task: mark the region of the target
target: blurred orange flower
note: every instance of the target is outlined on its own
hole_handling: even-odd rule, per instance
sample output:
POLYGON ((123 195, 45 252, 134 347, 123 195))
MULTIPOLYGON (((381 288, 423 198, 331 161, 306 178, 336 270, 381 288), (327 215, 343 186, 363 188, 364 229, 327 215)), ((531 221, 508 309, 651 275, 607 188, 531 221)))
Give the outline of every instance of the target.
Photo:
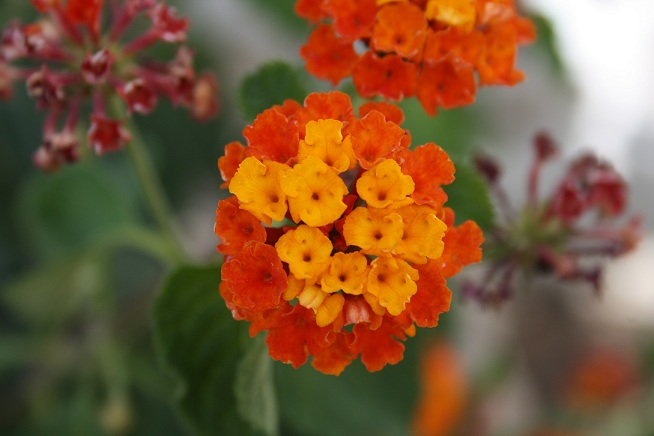
POLYGON ((477 85, 514 85, 524 79, 524 74, 516 68, 517 46, 534 41, 535 33, 533 23, 519 16, 513 0, 318 0, 312 1, 298 0, 295 9, 297 14, 313 23, 320 22, 301 49, 308 71, 317 77, 331 81, 333 85, 351 75, 358 93, 364 97, 382 96, 392 100, 401 100, 407 97, 417 96, 425 111, 433 116, 439 107, 450 108, 466 105, 474 101, 477 85))
POLYGON ((433 345, 427 350, 422 358, 420 375, 421 379, 422 395, 415 411, 413 423, 413 433, 418 436, 444 436, 455 434, 465 414, 468 403, 468 381, 462 363, 451 345, 442 342, 433 345))

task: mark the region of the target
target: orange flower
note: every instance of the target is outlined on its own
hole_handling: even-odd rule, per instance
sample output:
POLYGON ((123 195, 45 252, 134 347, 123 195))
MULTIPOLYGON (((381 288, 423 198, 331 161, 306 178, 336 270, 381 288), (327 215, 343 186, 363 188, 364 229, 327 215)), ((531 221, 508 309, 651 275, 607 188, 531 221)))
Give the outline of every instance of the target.
POLYGON ((443 436, 455 434, 464 416, 468 402, 467 377, 463 370, 463 366, 453 348, 448 343, 440 343, 430 347, 422 358, 420 375, 421 379, 422 395, 417 407, 413 422, 413 432, 418 436, 443 436))
POLYGON ((317 0, 313 1, 299 0, 295 7, 299 14, 313 23, 321 21, 301 51, 309 72, 320 78, 331 81, 334 85, 351 74, 358 93, 366 98, 381 96, 393 100, 399 100, 416 95, 426 112, 433 115, 439 107, 451 108, 471 104, 474 100, 477 85, 513 85, 523 80, 524 75, 515 68, 518 45, 532 42, 535 36, 533 23, 517 15, 513 0, 317 0))
POLYGON ((475 263, 481 261, 482 253, 480 246, 484 240, 482 232, 476 223, 472 221, 467 221, 456 227, 450 227, 446 232, 443 238, 444 249, 440 259, 443 275, 446 279, 459 273, 462 267, 471 263, 475 263))
POLYGON ((220 253, 228 255, 233 255, 240 252, 248 241, 266 242, 266 232, 259 219, 250 213, 239 208, 239 202, 237 197, 231 197, 219 202, 216 212, 215 232, 221 241, 217 248, 220 253))
POLYGON ((334 28, 337 34, 346 41, 352 42, 357 39, 370 36, 372 26, 375 20, 377 10, 377 6, 375 0, 324 0, 322 3, 324 11, 334 20, 334 28))
POLYGON ((434 143, 429 143, 424 145, 417 147, 412 151, 407 150, 403 150, 398 153, 398 158, 401 162, 401 166, 403 173, 410 175, 415 183, 415 188, 412 197, 417 204, 428 204, 436 208, 440 208, 447 199, 446 193, 442 190, 441 185, 446 185, 454 182, 454 174, 455 170, 454 165, 445 151, 434 143))
POLYGON ((248 241, 243 248, 222 266, 222 281, 229 289, 233 295, 232 302, 237 306, 246 310, 260 313, 266 310, 278 307, 282 301, 281 296, 288 285, 288 281, 281 262, 274 248, 269 245, 255 241, 248 241))
POLYGON ((253 156, 259 159, 267 159, 286 164, 289 160, 297 155, 299 144, 299 138, 297 128, 294 123, 288 122, 285 116, 273 109, 269 109, 258 115, 252 125, 245 128, 243 134, 247 140, 248 144, 248 155, 253 156))
POLYGON ((351 75, 356 61, 358 57, 351 43, 345 43, 335 35, 333 28, 325 24, 315 28, 312 32, 306 44, 301 47, 300 53, 306 62, 306 67, 309 72, 317 77, 330 81, 333 85, 337 85, 342 79, 351 75))
POLYGON ((417 79, 417 74, 418 70, 416 64, 403 60, 400 56, 393 54, 389 54, 383 57, 379 57, 371 52, 367 51, 364 55, 360 57, 353 70, 353 80, 358 92, 364 97, 369 98, 378 95, 382 95, 392 100, 401 100, 405 97, 414 96, 417 79))
POLYGON ((372 102, 372 101, 363 104, 359 109, 359 117, 363 119, 366 115, 374 110, 379 112, 384 115, 387 121, 389 121, 399 126, 404 122, 404 114, 400 108, 393 104, 381 101, 382 102, 372 102))
POLYGON ((405 136, 405 132, 395 123, 391 121, 387 121, 383 114, 375 110, 372 110, 359 120, 355 121, 350 129, 351 140, 354 152, 362 168, 369 169, 391 154, 393 152, 400 148, 400 141, 405 136))
POLYGON ((450 272, 481 255, 473 228, 453 228, 453 216, 441 208, 445 199, 440 186, 453 180, 454 167, 444 151, 432 143, 410 150, 410 135, 395 123, 404 119, 401 110, 388 104, 369 104, 360 111, 364 118, 356 119, 348 95, 337 92, 309 95, 302 105, 288 101, 265 112, 243 131, 249 142, 247 148, 233 142, 218 165, 234 196, 218 203, 215 231, 221 240, 218 250, 229 256, 224 266, 220 293, 235 318, 250 321, 250 334, 268 330, 268 351, 273 358, 299 367, 313 355, 313 367, 328 374, 338 374, 358 356, 371 372, 401 360, 404 348, 401 342, 414 335, 416 326, 434 327, 440 314, 448 310, 451 294, 445 283, 445 272, 450 272))
POLYGON ((568 381, 567 389, 565 393, 567 402, 570 406, 578 410, 590 410, 608 406, 635 389, 638 384, 639 374, 633 357, 628 354, 606 348, 597 348, 583 356, 575 365, 568 381))
POLYGON ((225 155, 218 159, 218 165, 222 178, 224 181, 220 188, 227 188, 231 180, 236 173, 241 162, 245 159, 246 155, 245 153, 246 149, 241 143, 235 141, 226 145, 225 148, 225 155))
POLYGON ((395 3, 382 8, 377 15, 377 20, 373 28, 372 44, 376 50, 389 53, 394 53, 404 58, 412 59, 418 56, 423 48, 427 32, 428 23, 422 10, 412 3, 395 3))
POLYGON ((431 115, 435 115, 438 107, 443 107, 447 109, 463 106, 474 102, 476 89, 473 67, 464 62, 452 59, 430 64, 425 64, 418 77, 417 96, 425 111, 431 115))

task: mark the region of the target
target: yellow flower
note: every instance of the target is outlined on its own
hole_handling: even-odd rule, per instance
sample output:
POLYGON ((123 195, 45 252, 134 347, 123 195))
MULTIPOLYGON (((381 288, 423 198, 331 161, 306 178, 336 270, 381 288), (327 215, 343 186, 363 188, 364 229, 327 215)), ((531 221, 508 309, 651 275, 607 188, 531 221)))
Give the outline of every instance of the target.
POLYGON ((417 291, 417 286, 416 281, 419 277, 419 273, 406 262, 402 260, 389 256, 382 256, 373 260, 367 282, 367 292, 377 298, 379 305, 386 308, 389 314, 397 317, 404 309, 406 304, 417 291))
POLYGON ((282 190, 286 194, 292 218, 297 224, 301 221, 311 226, 319 227, 333 222, 339 218, 346 209, 346 205, 343 201, 343 197, 348 193, 348 189, 336 172, 316 156, 309 156, 301 162, 295 165, 292 170, 286 172, 281 181, 282 190))
POLYGON ((403 226, 402 217, 394 211, 362 207, 353 210, 346 218, 343 228, 343 235, 348 245, 354 245, 359 247, 367 253, 377 255, 391 252, 400 243, 403 233, 403 226))
POLYGON ((307 279, 309 283, 315 283, 318 279, 320 274, 327 269, 333 247, 330 241, 319 229, 305 225, 301 225, 296 228, 287 232, 281 236, 275 246, 281 260, 288 263, 290 271, 295 278, 300 279, 307 279))
POLYGON ((425 10, 425 14, 426 18, 435 20, 447 25, 458 27, 467 32, 472 31, 476 18, 476 9, 474 0, 429 0, 425 10))
POLYGON ((316 325, 323 327, 333 322, 342 310, 344 303, 344 297, 340 294, 328 294, 322 291, 320 287, 315 285, 310 285, 305 287, 303 291, 299 294, 298 300, 301 305, 315 311, 316 317, 316 325))
POLYGON ((362 175, 356 184, 357 191, 360 197, 370 206, 377 208, 383 208, 388 207, 397 208, 412 203, 413 199, 406 197, 414 192, 415 186, 412 177, 402 173, 399 164, 395 161, 391 159, 387 159, 376 165, 362 175))
POLYGON ((362 294, 367 275, 367 258, 362 254, 358 252, 350 253, 345 253, 337 252, 332 258, 328 270, 323 275, 321 284, 324 292, 331 293, 341 290, 346 293, 353 295, 358 295, 362 294))
POLYGON ((418 264, 422 264, 426 263, 428 259, 436 259, 441 256, 444 246, 442 239, 447 229, 446 224, 437 217, 434 210, 428 206, 420 206, 413 204, 397 210, 397 213, 401 215, 404 226, 404 232, 401 241, 394 251, 398 255, 405 260, 411 262, 418 264))
POLYGON ((310 156, 315 156, 340 173, 355 167, 357 163, 352 144, 349 136, 344 139, 341 132, 343 122, 333 119, 324 119, 316 121, 309 121, 306 126, 306 130, 305 139, 300 141, 299 147, 298 158, 300 162, 310 156))
POLYGON ((254 157, 249 157, 242 161, 229 186, 229 191, 238 198, 241 209, 248 211, 260 220, 270 225, 272 220, 281 221, 287 212, 286 196, 281 188, 280 181, 282 174, 291 168, 287 165, 267 160, 262 162, 254 157))

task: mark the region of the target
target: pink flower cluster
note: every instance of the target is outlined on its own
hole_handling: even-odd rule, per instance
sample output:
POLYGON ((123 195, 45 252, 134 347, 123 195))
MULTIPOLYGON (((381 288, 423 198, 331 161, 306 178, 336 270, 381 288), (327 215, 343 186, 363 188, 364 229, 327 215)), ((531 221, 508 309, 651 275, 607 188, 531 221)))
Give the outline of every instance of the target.
POLYGON ((43 142, 34 155, 34 163, 43 170, 54 171, 62 164, 76 161, 79 157, 78 140, 75 131, 84 112, 84 102, 91 102, 87 140, 96 153, 101 154, 122 148, 132 137, 115 113, 108 115, 111 99, 117 95, 123 100, 128 113, 149 114, 162 97, 191 110, 194 117, 201 120, 209 119, 218 112, 217 84, 211 73, 196 74, 193 65, 194 53, 182 44, 186 40, 187 20, 177 16, 174 8, 157 0, 131 0, 106 2, 98 0, 32 0, 32 4, 44 15, 39 21, 24 25, 17 21, 11 23, 0 33, 0 98, 10 98, 14 81, 25 81, 29 95, 36 100, 38 109, 47 111, 43 132, 43 142), (159 42, 178 45, 175 57, 165 63, 143 57, 144 51, 159 42), (150 24, 142 33, 135 32, 143 22, 144 17, 150 24))

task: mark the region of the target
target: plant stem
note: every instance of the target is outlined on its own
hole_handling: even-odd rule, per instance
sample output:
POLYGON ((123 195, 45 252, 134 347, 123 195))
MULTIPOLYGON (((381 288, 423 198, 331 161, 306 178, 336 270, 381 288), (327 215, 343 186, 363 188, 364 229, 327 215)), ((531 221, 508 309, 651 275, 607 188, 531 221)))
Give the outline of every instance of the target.
MULTIPOLYGON (((125 118, 125 124, 133 139, 126 146, 131 161, 139 179, 142 189, 151 212, 161 232, 166 239, 168 243, 171 255, 177 262, 182 263, 186 258, 186 254, 178 238, 173 225, 172 216, 169 205, 160 181, 157 175, 138 128, 131 118, 125 118)), ((117 97, 113 99, 113 108, 115 113, 125 113, 120 101, 117 97)))

